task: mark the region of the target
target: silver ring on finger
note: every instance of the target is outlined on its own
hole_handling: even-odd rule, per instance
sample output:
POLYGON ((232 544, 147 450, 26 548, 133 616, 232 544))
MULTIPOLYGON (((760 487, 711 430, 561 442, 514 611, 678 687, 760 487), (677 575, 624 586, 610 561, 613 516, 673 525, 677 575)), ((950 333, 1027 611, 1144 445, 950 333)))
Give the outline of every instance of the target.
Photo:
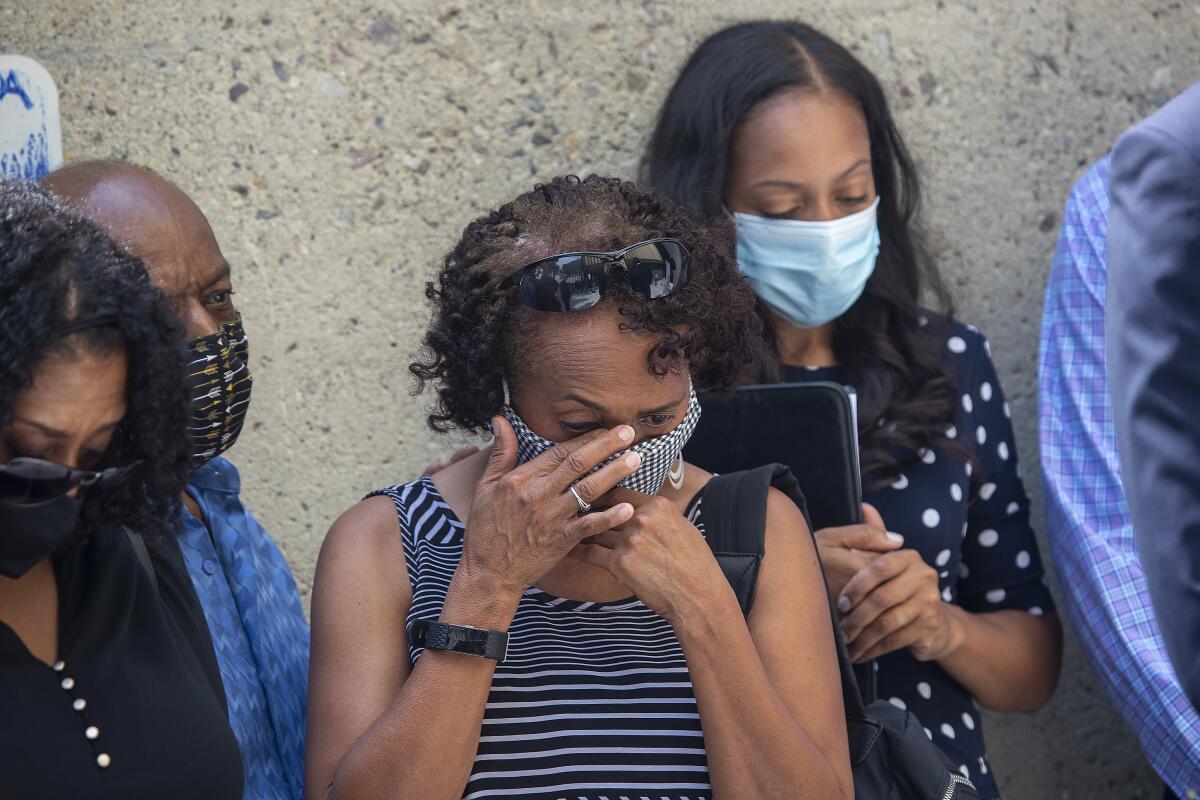
POLYGON ((590 511, 593 506, 583 498, 573 485, 568 489, 576 501, 579 509, 579 514, 584 514, 590 511))

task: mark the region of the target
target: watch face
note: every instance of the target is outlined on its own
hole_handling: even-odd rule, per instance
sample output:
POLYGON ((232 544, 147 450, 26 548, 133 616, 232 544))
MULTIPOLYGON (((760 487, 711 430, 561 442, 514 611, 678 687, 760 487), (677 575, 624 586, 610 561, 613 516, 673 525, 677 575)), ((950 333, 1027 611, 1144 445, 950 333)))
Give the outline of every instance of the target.
MULTIPOLYGON (((486 633, 466 627, 445 624, 437 626, 437 631, 444 639, 441 649, 451 651, 478 655, 482 655, 486 645, 486 633)), ((432 625, 430 633, 434 633, 432 625)))
POLYGON ((507 653, 508 633, 480 629, 427 620, 419 620, 413 624, 413 644, 426 649, 445 651, 490 658, 499 662, 503 660, 507 653))

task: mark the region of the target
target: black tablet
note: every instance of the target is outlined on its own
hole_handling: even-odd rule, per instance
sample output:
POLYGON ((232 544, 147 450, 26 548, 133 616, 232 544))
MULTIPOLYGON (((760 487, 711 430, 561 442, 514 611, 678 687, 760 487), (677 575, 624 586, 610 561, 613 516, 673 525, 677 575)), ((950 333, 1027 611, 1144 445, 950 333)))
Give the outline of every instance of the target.
POLYGON ((791 467, 806 497, 814 530, 861 522, 861 489, 854 398, 841 385, 826 382, 746 386, 725 394, 705 393, 700 396, 702 416, 683 453, 685 460, 713 473, 725 473, 777 462, 791 467))

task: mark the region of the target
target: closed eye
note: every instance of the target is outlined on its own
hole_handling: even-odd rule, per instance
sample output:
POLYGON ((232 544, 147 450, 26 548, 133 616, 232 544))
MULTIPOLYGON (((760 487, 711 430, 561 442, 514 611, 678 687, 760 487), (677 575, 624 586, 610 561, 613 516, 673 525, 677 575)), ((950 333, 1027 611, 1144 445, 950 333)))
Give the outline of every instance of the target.
POLYGON ((97 468, 104 458, 106 452, 95 450, 87 450, 80 453, 78 469, 94 470, 97 468))
POLYGON ((580 422, 576 423, 566 422, 561 422, 560 425, 564 430, 575 435, 580 435, 598 427, 597 423, 591 422, 580 422))
POLYGON ((867 195, 866 194, 856 197, 839 198, 838 202, 847 205, 855 206, 863 204, 868 200, 867 195))
POLYGON ((802 211, 802 206, 796 206, 780 213, 774 213, 762 212, 761 216, 770 219, 788 219, 793 217, 802 211))

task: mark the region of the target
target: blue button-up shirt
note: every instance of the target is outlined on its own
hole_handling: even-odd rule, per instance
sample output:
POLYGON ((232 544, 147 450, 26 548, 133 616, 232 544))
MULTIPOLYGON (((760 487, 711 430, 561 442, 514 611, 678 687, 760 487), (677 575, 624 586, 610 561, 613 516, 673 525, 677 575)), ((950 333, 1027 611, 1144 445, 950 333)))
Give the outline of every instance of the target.
POLYGON ((1194 800, 1200 792, 1200 718, 1185 696, 1170 664, 1154 615, 1121 483, 1105 363, 1106 240, 1109 206, 1109 160, 1106 156, 1083 175, 1068 198, 1046 293, 1039 357, 1040 443, 1045 483, 1049 538, 1068 614, 1110 698, 1135 732, 1151 765, 1178 796, 1194 800))
POLYGON ((187 490, 201 510, 208 525, 185 513, 185 528, 179 544, 207 620, 225 688, 231 725, 240 745, 244 763, 246 800, 298 800, 302 795, 309 631, 291 570, 276 545, 240 501, 240 479, 234 466, 221 457, 195 470, 187 490))

